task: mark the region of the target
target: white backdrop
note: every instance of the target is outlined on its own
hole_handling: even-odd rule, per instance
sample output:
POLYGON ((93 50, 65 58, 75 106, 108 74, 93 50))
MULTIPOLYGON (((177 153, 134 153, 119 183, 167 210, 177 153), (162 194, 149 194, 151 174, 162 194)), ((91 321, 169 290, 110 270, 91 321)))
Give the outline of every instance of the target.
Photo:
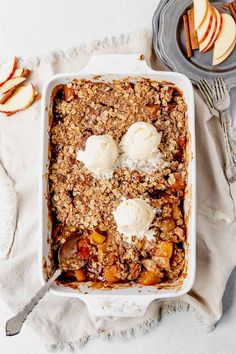
MULTIPOLYGON (((151 22, 158 0, 36 0, 0 0, 0 61, 11 55, 18 55, 27 56, 36 55, 57 49, 66 49, 97 38, 131 32, 145 28, 151 30, 151 22)), ((90 342, 81 352, 85 354, 96 353, 100 354, 119 353, 140 354, 144 352, 166 354, 186 354, 190 352, 194 354, 236 354, 236 348, 235 334, 236 322, 236 299, 235 271, 227 288, 224 303, 225 314, 215 331, 209 334, 205 333, 203 328, 198 324, 191 313, 178 313, 164 318, 150 334, 127 341, 118 339, 113 342, 107 342, 100 339, 90 342)), ((0 353, 5 354, 41 354, 46 353, 39 340, 25 325, 21 334, 15 337, 7 338, 3 335, 5 322, 12 314, 5 308, 4 304, 0 303, 0 353)))
POLYGON ((5 54, 25 55, 40 54, 55 49, 67 48, 97 38, 130 32, 139 29, 146 28, 151 29, 151 19, 159 0, 69 0, 65 1, 61 0, 40 0, 36 1, 32 0, 0 0, 0 53, 1 59, 5 54))

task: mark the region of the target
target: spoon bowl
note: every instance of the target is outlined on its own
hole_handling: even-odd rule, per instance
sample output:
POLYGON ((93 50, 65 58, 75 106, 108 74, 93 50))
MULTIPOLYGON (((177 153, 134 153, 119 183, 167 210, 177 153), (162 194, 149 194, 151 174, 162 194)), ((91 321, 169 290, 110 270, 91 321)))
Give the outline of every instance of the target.
POLYGON ((58 257, 59 265, 60 269, 65 270, 77 270, 83 267, 87 262, 87 260, 83 259, 80 258, 78 250, 78 242, 80 238, 81 240, 81 236, 75 235, 67 239, 61 246, 58 253, 58 257))

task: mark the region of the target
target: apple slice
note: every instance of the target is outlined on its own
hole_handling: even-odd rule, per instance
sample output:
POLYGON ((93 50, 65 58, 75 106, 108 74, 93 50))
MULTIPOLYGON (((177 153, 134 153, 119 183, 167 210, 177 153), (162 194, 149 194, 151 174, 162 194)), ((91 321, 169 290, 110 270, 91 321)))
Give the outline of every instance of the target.
POLYGON ((211 49, 215 42, 218 37, 219 34, 222 26, 222 16, 219 10, 213 7, 214 13, 215 11, 216 21, 216 29, 214 34, 209 44, 203 51, 204 52, 206 52, 211 49))
POLYGON ((229 56, 232 52, 233 51, 236 44, 236 37, 235 40, 232 45, 224 55, 218 58, 216 58, 214 59, 213 57, 213 65, 218 65, 228 58, 229 56))
POLYGON ((213 19, 211 25, 210 30, 207 35, 207 36, 204 41, 199 44, 199 51, 202 52, 206 49, 212 40, 213 37, 216 30, 217 24, 216 15, 214 11, 212 10, 213 15, 213 19))
POLYGON ((234 43, 235 42, 236 34, 236 25, 234 20, 232 16, 229 15, 224 13, 223 15, 222 13, 222 27, 219 35, 216 41, 215 41, 213 54, 213 65, 215 65, 214 63, 217 62, 217 59, 222 58, 230 49, 234 43))
POLYGON ((13 95, 9 98, 5 104, 0 104, 0 112, 5 113, 14 113, 22 110, 26 108, 33 102, 35 95, 35 90, 33 85, 31 84, 27 84, 29 85, 18 87, 13 95))
POLYGON ((17 68, 14 73, 13 78, 21 77, 23 73, 23 70, 25 69, 21 68, 17 68))
POLYGON ((1 67, 0 68, 0 86, 1 86, 8 80, 12 77, 16 69, 17 65, 17 61, 16 57, 13 57, 8 63, 1 67))
POLYGON ((194 5, 194 17, 195 29, 196 31, 198 27, 201 26, 202 23, 207 13, 207 11, 209 4, 207 0, 195 0, 193 1, 194 5))
POLYGON ((13 78, 6 81, 0 88, 0 94, 4 94, 10 90, 11 89, 15 87, 15 88, 25 81, 27 79, 23 77, 19 77, 17 78, 13 78))
POLYGON ((14 88, 11 89, 1 97, 0 102, 0 104, 5 104, 6 101, 12 96, 16 89, 17 88, 12 87, 14 88))
POLYGON ((16 69, 14 74, 13 77, 13 78, 20 77, 24 77, 26 78, 30 76, 31 72, 31 70, 24 68, 20 68, 16 69))
POLYGON ((213 20, 214 13, 211 5, 209 4, 208 6, 207 13, 204 20, 203 20, 202 24, 198 27, 197 31, 197 35, 199 44, 203 42, 206 38, 207 37, 209 32, 210 32, 213 20))

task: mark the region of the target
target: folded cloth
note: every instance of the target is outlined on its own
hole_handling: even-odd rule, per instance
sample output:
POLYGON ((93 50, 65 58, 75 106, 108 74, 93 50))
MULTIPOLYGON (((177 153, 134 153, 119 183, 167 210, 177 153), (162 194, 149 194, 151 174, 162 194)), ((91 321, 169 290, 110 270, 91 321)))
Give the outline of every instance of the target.
MULTIPOLYGON (((49 293, 37 306, 27 320, 26 325, 31 326, 52 351, 66 347, 71 349, 86 343, 90 338, 100 335, 110 336, 144 333, 157 323, 161 314, 178 310, 194 309, 198 319, 210 330, 222 316, 222 296, 229 276, 235 264, 236 230, 234 197, 236 190, 235 185, 229 186, 225 178, 223 167, 225 154, 221 127, 218 119, 212 117, 199 94, 195 91, 196 111, 197 171, 197 274, 194 286, 190 293, 174 300, 156 301, 151 304, 143 317, 129 318, 92 318, 83 302, 77 299, 57 297, 49 293)), ((0 117, 0 159, 8 175, 13 179, 18 201, 18 218, 14 241, 7 259, 0 262, 0 297, 14 313, 18 312, 33 295, 40 286, 37 263, 38 233, 38 192, 40 103, 36 102, 28 109, 8 118, 0 117)), ((37 60, 32 58, 33 73, 32 78, 40 92, 46 80, 53 74, 61 72, 75 72, 84 66, 93 53, 143 53, 154 69, 161 69, 160 65, 151 54, 151 34, 145 32, 96 42, 87 47, 76 48, 66 53, 56 53, 37 60)), ((8 246, 13 242, 8 240, 8 246)))

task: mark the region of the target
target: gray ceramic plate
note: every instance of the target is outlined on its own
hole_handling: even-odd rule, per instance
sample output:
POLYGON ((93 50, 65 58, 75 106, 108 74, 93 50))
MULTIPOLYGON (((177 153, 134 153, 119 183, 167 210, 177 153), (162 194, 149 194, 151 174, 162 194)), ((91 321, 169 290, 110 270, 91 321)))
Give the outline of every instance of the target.
MULTIPOLYGON (((192 58, 188 59, 186 55, 185 37, 184 36, 182 16, 191 5, 192 7, 192 1, 186 0, 161 0, 153 18, 153 44, 156 53, 169 68, 175 71, 181 72, 188 76, 195 84, 199 79, 204 78, 212 80, 216 77, 223 76, 229 88, 236 86, 236 48, 227 60, 217 66, 212 67, 212 50, 205 54, 203 54, 195 50, 192 58)), ((212 4, 217 7, 223 12, 221 7, 222 1, 213 1, 212 4)))

